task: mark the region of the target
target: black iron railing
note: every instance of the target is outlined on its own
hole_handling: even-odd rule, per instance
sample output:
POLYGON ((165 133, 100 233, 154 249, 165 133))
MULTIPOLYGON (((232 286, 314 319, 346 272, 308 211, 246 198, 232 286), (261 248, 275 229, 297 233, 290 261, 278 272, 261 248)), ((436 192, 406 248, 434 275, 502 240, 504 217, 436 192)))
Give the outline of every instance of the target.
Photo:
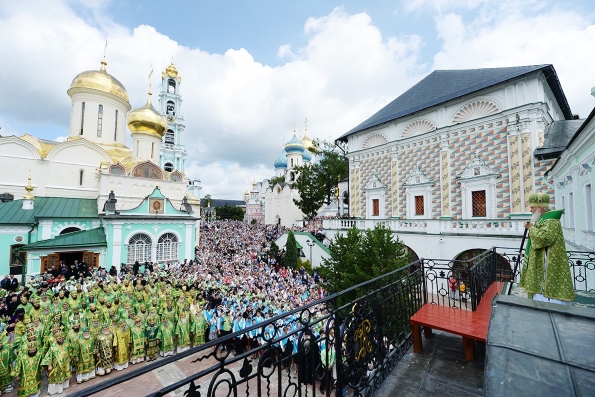
MULTIPOLYGON (((516 278, 512 270, 519 257, 518 249, 496 247, 468 260, 420 259, 403 268, 318 301, 254 325, 241 331, 136 369, 130 368, 118 376, 105 378, 102 382, 71 395, 79 397, 91 395, 125 395, 124 391, 130 388, 129 381, 144 385, 135 395, 163 396, 171 392, 175 396, 193 397, 236 396, 343 396, 345 391, 356 397, 371 396, 405 354, 411 345, 410 317, 425 303, 437 304, 459 309, 476 310, 487 289, 496 280, 508 281, 516 278), (179 368, 183 362, 185 375, 178 377, 179 381, 163 382, 168 386, 151 388, 155 382, 143 381, 153 373, 162 371, 177 363, 179 368), (259 343, 253 342, 248 350, 234 348, 242 334, 252 334, 259 343)), ((577 290, 593 291, 594 282, 589 277, 595 275, 595 252, 569 252, 569 262, 577 290)))
POLYGON ((412 343, 409 318, 423 305, 423 274, 421 265, 417 262, 398 270, 324 299, 254 325, 238 333, 214 340, 175 356, 165 358, 137 369, 129 369, 117 377, 107 378, 102 382, 71 395, 80 397, 95 394, 124 395, 124 390, 129 390, 131 381, 144 386, 136 395, 164 396, 169 393, 186 397, 228 396, 342 396, 347 389, 352 396, 368 396, 384 380, 405 354, 412 343), (158 390, 150 390, 150 382, 143 382, 143 376, 180 360, 196 367, 191 375, 158 390), (250 350, 234 355, 232 351, 240 336, 253 333, 261 345, 252 345, 250 350), (230 346, 224 352, 223 346, 230 346))

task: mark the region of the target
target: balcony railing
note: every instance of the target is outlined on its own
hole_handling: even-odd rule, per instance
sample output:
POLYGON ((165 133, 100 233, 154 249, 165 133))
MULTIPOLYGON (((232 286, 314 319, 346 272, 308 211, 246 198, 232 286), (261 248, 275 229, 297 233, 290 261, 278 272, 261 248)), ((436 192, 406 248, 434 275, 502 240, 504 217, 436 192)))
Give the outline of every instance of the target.
POLYGON ((377 224, 381 224, 395 232, 414 233, 447 234, 469 234, 492 235, 515 235, 522 236, 524 232, 524 225, 528 219, 444 219, 325 219, 323 222, 323 228, 333 230, 344 230, 355 227, 361 230, 369 229, 373 229, 377 224))
MULTIPOLYGON (((70 394, 77 397, 93 395, 121 395, 132 387, 125 382, 143 385, 137 394, 154 396, 177 395, 191 397, 212 397, 221 395, 288 396, 331 396, 342 397, 344 389, 354 396, 371 396, 407 352, 412 343, 410 317, 425 303, 444 305, 461 310, 475 310, 490 285, 506 272, 497 270, 507 266, 509 275, 518 257, 518 250, 510 248, 492 248, 469 260, 459 261, 436 259, 421 259, 402 268, 323 299, 263 321, 236 333, 216 339, 177 355, 165 358, 136 369, 131 369, 80 391, 70 394), (194 359, 189 365, 197 365, 190 375, 165 387, 151 389, 155 382, 145 381, 150 372, 187 357, 194 359), (245 352, 231 355, 231 346, 241 335, 253 333, 261 344, 245 352), (322 362, 330 363, 334 354, 335 359, 330 371, 322 362), (292 370, 292 363, 297 363, 297 371, 292 370), (247 361, 252 356, 259 358, 251 362, 247 361)), ((578 288, 593 292, 595 252, 569 252, 569 262, 578 288)))

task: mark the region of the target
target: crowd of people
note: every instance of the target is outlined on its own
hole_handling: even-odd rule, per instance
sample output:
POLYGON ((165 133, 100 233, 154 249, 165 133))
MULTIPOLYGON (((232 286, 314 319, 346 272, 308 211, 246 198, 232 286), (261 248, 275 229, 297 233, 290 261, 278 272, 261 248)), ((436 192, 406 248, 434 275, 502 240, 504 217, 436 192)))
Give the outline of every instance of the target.
MULTIPOLYGON (((137 263, 117 269, 89 268, 84 262, 64 263, 48 272, 30 278, 24 287, 13 288, 10 279, 2 290, 4 295, 0 309, 0 393, 9 392, 18 384, 18 396, 39 395, 42 375, 48 377, 48 395, 59 394, 69 387, 72 376, 79 383, 125 369, 129 366, 182 352, 211 340, 248 328, 323 297, 325 292, 318 280, 303 269, 284 268, 279 261, 266 255, 270 242, 285 231, 280 226, 251 224, 232 221, 217 221, 203 225, 195 258, 168 263, 137 263)), ((246 332, 218 347, 240 354, 262 344, 271 337, 281 338, 276 345, 282 354, 290 355, 298 350, 297 333, 290 335, 300 324, 296 314, 260 329, 246 332)), ((334 355, 325 351, 322 365, 332 371, 334 355)), ((318 337, 324 328, 321 322, 304 336, 318 337)), ((317 316, 325 316, 325 308, 320 305, 317 316)), ((327 349, 326 345, 321 345, 320 350, 327 349)))

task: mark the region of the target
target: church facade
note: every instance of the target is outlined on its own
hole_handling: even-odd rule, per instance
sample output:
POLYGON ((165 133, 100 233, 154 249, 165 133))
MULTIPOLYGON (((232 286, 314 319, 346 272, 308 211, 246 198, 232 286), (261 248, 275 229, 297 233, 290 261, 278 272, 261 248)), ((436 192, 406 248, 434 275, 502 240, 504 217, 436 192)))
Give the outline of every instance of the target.
POLYGON ((19 274, 24 265, 28 274, 41 272, 63 261, 70 264, 75 259, 84 260, 93 266, 118 267, 124 263, 192 258, 196 242, 200 208, 200 180, 190 180, 184 173, 186 154, 183 144, 183 118, 179 112, 181 101, 179 90, 181 79, 173 63, 162 73, 161 112, 156 111, 151 101, 151 88, 145 105, 131 111, 127 90, 116 78, 107 72, 107 64, 104 59, 99 70, 89 70, 76 75, 68 91, 72 104, 68 139, 63 142, 46 140, 29 135, 0 137, 0 168, 12 171, 4 173, 0 179, 0 192, 5 202, 0 202, 0 272, 19 274), (159 203, 161 210, 151 212, 150 202, 159 203), (109 201, 112 212, 106 212, 104 208, 109 201), (127 139, 132 141, 131 148, 126 145, 127 139))
POLYGON ((443 258, 450 257, 463 259, 491 246, 516 246, 524 230, 524 223, 530 216, 528 197, 533 192, 554 193, 553 183, 545 175, 555 161, 551 158, 538 158, 533 154, 556 132, 546 128, 557 121, 574 119, 552 64, 507 68, 435 71, 376 113, 338 139, 348 143, 349 177, 349 216, 355 219, 324 220, 329 237, 350 227, 372 228, 379 222, 394 231, 417 256, 443 258))

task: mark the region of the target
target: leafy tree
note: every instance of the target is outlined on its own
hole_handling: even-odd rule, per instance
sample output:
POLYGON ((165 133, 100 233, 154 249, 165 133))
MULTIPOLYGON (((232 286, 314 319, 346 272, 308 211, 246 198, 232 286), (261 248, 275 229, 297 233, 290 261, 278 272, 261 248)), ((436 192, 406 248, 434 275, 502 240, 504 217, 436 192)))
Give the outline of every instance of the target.
POLYGON ((315 147, 320 148, 317 153, 320 157, 319 166, 319 173, 320 185, 324 192, 325 200, 324 199, 325 204, 329 205, 335 196, 336 189, 339 182, 348 175, 348 166, 343 154, 336 150, 336 146, 328 142, 318 142, 315 147))
POLYGON ((319 165, 317 164, 306 164, 294 168, 298 175, 293 185, 293 187, 297 189, 300 195, 299 200, 294 198, 294 202, 298 208, 302 211, 308 221, 315 217, 317 213, 323 205, 325 196, 320 176, 319 165))
POLYGON ((280 250, 278 246, 275 242, 276 241, 271 241, 270 246, 268 252, 267 252, 269 256, 273 258, 277 258, 279 254, 280 250))
POLYGON ((298 253, 297 242, 294 235, 293 231, 290 230, 288 233, 287 240, 285 248, 286 251, 284 261, 285 266, 295 269, 297 269, 298 259, 298 253))
POLYGON ((229 219, 233 220, 242 221, 244 217, 244 211, 241 207, 231 206, 226 203, 225 205, 217 208, 216 211, 216 215, 217 219, 222 220, 229 219))
POLYGON ((269 180, 269 184, 271 187, 276 185, 277 183, 281 183, 285 182, 285 176, 276 176, 274 177, 273 177, 269 180))
POLYGON ((390 230, 379 223, 374 229, 367 229, 364 233, 355 227, 347 231, 345 235, 337 234, 329 246, 330 258, 324 258, 319 272, 329 284, 329 291, 338 292, 405 266, 408 261, 407 250, 398 237, 394 236, 390 230))
POLYGON ((257 222, 256 218, 254 218, 251 220, 251 224, 256 224, 257 222))

